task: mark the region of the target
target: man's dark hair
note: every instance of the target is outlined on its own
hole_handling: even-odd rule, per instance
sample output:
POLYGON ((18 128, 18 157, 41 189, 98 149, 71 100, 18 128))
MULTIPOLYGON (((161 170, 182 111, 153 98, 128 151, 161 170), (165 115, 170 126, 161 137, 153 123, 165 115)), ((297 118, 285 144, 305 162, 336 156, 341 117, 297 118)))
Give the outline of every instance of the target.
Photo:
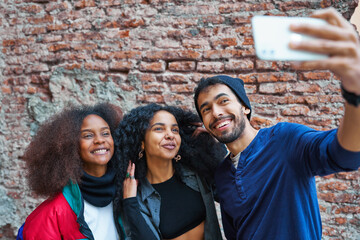
POLYGON ((250 113, 246 115, 249 120, 250 120, 251 115, 252 111, 249 99, 248 98, 245 91, 244 84, 243 80, 242 80, 238 78, 233 78, 228 76, 222 75, 217 75, 219 76, 215 76, 207 78, 202 78, 199 83, 197 87, 195 89, 194 100, 196 109, 201 119, 201 114, 197 101, 200 93, 210 86, 213 86, 217 84, 222 84, 228 86, 230 89, 235 95, 240 103, 244 106, 250 109, 250 113))

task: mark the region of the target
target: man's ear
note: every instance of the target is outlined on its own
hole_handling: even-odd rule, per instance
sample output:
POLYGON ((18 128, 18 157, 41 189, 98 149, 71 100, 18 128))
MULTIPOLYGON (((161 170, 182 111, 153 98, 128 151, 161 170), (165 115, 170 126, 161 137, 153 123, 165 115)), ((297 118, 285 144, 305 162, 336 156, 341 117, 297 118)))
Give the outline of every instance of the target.
POLYGON ((245 107, 244 105, 242 108, 243 109, 243 113, 247 115, 250 114, 250 109, 245 107))

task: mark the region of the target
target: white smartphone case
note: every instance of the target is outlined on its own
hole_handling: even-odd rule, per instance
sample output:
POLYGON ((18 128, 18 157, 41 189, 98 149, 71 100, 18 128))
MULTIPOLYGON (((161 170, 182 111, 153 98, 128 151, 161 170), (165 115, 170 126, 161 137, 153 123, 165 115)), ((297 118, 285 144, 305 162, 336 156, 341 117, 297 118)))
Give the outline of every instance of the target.
POLYGON ((329 56, 323 54, 319 54, 302 51, 293 50, 289 48, 289 44, 290 40, 295 41, 300 41, 302 40, 311 39, 312 37, 299 34, 290 31, 290 23, 303 23, 323 25, 327 24, 324 20, 312 18, 298 17, 265 16, 254 16, 252 19, 252 29, 256 54, 259 59, 266 60, 291 61, 304 61, 325 59, 329 56))

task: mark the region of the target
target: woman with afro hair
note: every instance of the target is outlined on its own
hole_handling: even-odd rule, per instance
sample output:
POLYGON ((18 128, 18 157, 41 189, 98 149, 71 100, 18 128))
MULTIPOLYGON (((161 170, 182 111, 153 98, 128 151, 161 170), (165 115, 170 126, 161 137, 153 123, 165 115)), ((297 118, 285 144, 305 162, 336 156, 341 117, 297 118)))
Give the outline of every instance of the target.
POLYGON ((29 215, 24 224, 19 230, 18 239, 98 239, 125 239, 125 234, 119 214, 113 210, 113 202, 115 195, 115 185, 114 181, 115 173, 113 166, 114 142, 112 136, 114 131, 122 116, 121 110, 113 105, 105 103, 92 106, 85 106, 68 108, 53 117, 42 125, 26 150, 23 158, 26 162, 28 183, 31 188, 38 196, 49 197, 29 215))
POLYGON ((125 230, 128 239, 135 240, 145 239, 150 240, 155 239, 198 240, 202 239, 209 240, 222 239, 215 208, 212 185, 213 173, 218 163, 222 160, 226 153, 226 148, 208 134, 201 130, 201 123, 197 115, 176 107, 149 104, 134 109, 126 115, 115 132, 117 195, 115 199, 117 210, 122 212, 125 230), (138 216, 139 211, 145 220, 146 226, 139 224, 138 216))

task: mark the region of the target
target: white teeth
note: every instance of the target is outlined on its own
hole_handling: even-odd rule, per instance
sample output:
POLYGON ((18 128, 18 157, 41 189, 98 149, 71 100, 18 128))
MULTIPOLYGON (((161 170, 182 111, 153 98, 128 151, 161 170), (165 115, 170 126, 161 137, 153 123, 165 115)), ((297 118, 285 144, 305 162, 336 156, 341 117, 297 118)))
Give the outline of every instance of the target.
POLYGON ((100 150, 96 150, 93 152, 97 154, 98 153, 100 153, 101 154, 106 152, 108 150, 104 149, 98 149, 100 150))
POLYGON ((225 121, 216 126, 217 129, 222 127, 230 123, 230 121, 225 121))

